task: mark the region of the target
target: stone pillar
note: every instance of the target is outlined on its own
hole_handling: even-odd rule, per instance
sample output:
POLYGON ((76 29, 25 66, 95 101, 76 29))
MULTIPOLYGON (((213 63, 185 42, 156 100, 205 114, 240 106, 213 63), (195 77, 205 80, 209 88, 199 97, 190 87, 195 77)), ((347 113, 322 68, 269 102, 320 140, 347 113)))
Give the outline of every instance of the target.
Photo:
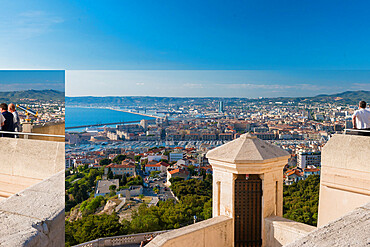
POLYGON ((352 211, 356 208, 370 202, 370 154, 369 150, 370 144, 370 137, 366 136, 346 135, 334 135, 324 146, 322 154, 319 202, 318 219, 318 227, 322 226, 352 211))
POLYGON ((282 216, 283 190, 283 167, 287 164, 290 154, 284 150, 268 143, 248 134, 244 134, 239 138, 226 144, 212 150, 207 153, 207 157, 213 169, 213 218, 222 215, 228 216, 234 219, 233 237, 235 238, 234 234, 235 230, 235 181, 238 176, 247 179, 248 175, 257 174, 262 181, 262 200, 261 209, 262 239, 262 244, 265 242, 263 220, 264 218, 275 215, 282 216))
MULTIPOLYGON (((22 132, 28 133, 32 133, 33 125, 33 123, 29 122, 26 122, 22 123, 22 132)), ((24 139, 30 139, 28 135, 24 135, 24 139)))

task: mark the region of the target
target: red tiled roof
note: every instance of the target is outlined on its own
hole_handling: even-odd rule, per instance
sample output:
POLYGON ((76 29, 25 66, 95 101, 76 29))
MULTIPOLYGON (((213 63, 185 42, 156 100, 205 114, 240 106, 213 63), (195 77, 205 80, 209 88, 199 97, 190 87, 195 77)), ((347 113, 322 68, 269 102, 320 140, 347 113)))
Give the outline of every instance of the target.
POLYGON ((190 174, 189 173, 189 172, 182 169, 176 169, 168 172, 172 175, 178 173, 190 174))
POLYGON ((157 163, 157 164, 167 167, 170 165, 165 162, 161 161, 157 163))
POLYGON ((293 170, 289 170, 286 172, 286 176, 290 176, 294 174, 298 176, 302 176, 302 174, 299 170, 295 169, 291 169, 293 170))
POLYGON ((149 164, 145 165, 145 167, 160 167, 160 165, 158 164, 149 164))
POLYGON ((304 171, 307 172, 317 172, 321 170, 317 168, 316 168, 305 168, 304 171))
POLYGON ((107 166, 105 167, 110 168, 135 168, 135 165, 127 164, 129 163, 125 164, 121 164, 123 165, 117 164, 112 164, 114 163, 110 164, 107 166))

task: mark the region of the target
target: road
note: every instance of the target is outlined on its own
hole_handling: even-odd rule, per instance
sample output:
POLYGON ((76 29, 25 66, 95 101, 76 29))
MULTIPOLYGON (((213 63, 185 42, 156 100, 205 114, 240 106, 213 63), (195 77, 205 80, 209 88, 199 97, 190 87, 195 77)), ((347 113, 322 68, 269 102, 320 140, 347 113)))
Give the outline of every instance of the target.
POLYGON ((165 186, 166 178, 159 178, 161 179, 157 181, 153 181, 153 182, 149 184, 151 186, 148 189, 152 191, 154 194, 153 189, 155 186, 159 186, 159 193, 156 195, 162 200, 167 200, 172 198, 172 199, 176 200, 172 194, 169 187, 165 186))
MULTIPOLYGON (((162 178, 162 176, 158 181, 154 181, 150 183, 149 184, 149 188, 144 188, 143 194, 145 195, 143 196, 157 196, 161 198, 159 199, 167 200, 172 198, 173 199, 176 201, 176 200, 172 194, 169 187, 165 186, 165 183, 167 178, 166 177, 162 178), (157 185, 158 185, 160 189, 159 194, 155 194, 153 190, 153 188, 157 185)), ((137 174, 141 176, 143 178, 145 178, 145 176, 142 171, 143 170, 136 170, 137 174)))

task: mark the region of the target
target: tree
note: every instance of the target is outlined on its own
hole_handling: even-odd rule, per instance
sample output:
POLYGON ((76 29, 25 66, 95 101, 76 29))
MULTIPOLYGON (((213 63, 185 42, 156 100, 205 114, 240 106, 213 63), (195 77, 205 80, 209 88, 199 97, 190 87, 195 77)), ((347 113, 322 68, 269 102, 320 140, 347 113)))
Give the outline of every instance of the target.
POLYGON ((171 184, 181 181, 184 181, 184 178, 178 177, 171 177, 169 180, 171 184))
POLYGON ((110 196, 114 196, 116 193, 116 187, 117 189, 116 185, 110 185, 109 188, 110 192, 110 196))
MULTIPOLYGON (((119 224, 119 220, 115 212, 111 215, 88 215, 73 222, 66 222, 66 246, 73 245, 99 238, 112 236, 164 230, 182 227, 193 223, 194 215, 200 220, 209 219, 212 215, 212 184, 208 181, 202 181, 194 179, 185 181, 177 181, 173 183, 174 191, 180 202, 176 203, 173 199, 158 202, 157 206, 148 207, 145 203, 139 206, 138 210, 133 211, 131 215, 132 221, 123 220, 119 224)), ((84 203, 85 212, 89 206, 92 208, 98 207, 99 201, 101 206, 104 198, 97 199, 88 199, 92 201, 84 203)), ((131 177, 131 181, 140 180, 139 176, 131 177)))
POLYGON ((138 155, 136 155, 135 157, 134 155, 134 160, 137 162, 139 162, 142 156, 138 155))
POLYGON ((121 181, 120 179, 120 184, 121 186, 125 186, 127 183, 127 177, 125 173, 122 175, 121 181))
POLYGON ((154 187, 153 190, 157 195, 159 192, 159 191, 158 187, 154 187))
POLYGON ((125 155, 120 154, 118 155, 113 159, 113 163, 119 164, 123 162, 122 161, 126 159, 127 156, 125 155))
POLYGON ((284 185, 284 194, 283 198, 284 202, 283 207, 283 211, 284 217, 292 220, 315 226, 317 225, 318 203, 319 196, 320 180, 319 175, 312 175, 308 176, 306 180, 302 180, 289 186, 284 185))
POLYGON ((160 175, 160 171, 152 171, 151 170, 149 178, 150 177, 154 177, 152 178, 156 177, 159 173, 160 175))
POLYGON ((66 221, 65 225, 66 229, 66 245, 70 245, 70 246, 104 237, 115 236, 120 235, 124 235, 128 234, 127 227, 119 223, 119 217, 114 213, 110 215, 105 214, 99 215, 89 215, 84 217, 80 220, 72 222, 66 221))
POLYGON ((109 188, 110 191, 115 191, 117 187, 115 186, 117 185, 110 185, 109 188))
POLYGON ((189 165, 188 167, 189 173, 190 171, 191 176, 197 175, 195 170, 195 166, 193 165, 189 165))
POLYGON ((111 160, 107 158, 105 158, 99 161, 99 163, 100 166, 105 166, 110 164, 111 162, 111 160))
POLYGON ((141 176, 139 175, 135 176, 133 176, 129 178, 128 179, 127 185, 129 186, 134 185, 143 185, 143 180, 141 176))
POLYGON ((113 173, 110 167, 109 166, 107 175, 108 179, 113 179, 113 173))

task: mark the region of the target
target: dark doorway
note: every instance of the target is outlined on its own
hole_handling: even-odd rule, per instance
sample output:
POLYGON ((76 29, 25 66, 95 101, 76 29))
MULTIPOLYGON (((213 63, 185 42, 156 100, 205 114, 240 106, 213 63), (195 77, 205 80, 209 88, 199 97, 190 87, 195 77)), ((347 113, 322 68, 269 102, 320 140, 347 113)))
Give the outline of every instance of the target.
POLYGON ((262 193, 262 181, 258 175, 254 174, 249 175, 243 174, 239 174, 235 182, 235 224, 234 228, 235 240, 235 247, 258 247, 262 246, 261 229, 261 215, 262 193))

